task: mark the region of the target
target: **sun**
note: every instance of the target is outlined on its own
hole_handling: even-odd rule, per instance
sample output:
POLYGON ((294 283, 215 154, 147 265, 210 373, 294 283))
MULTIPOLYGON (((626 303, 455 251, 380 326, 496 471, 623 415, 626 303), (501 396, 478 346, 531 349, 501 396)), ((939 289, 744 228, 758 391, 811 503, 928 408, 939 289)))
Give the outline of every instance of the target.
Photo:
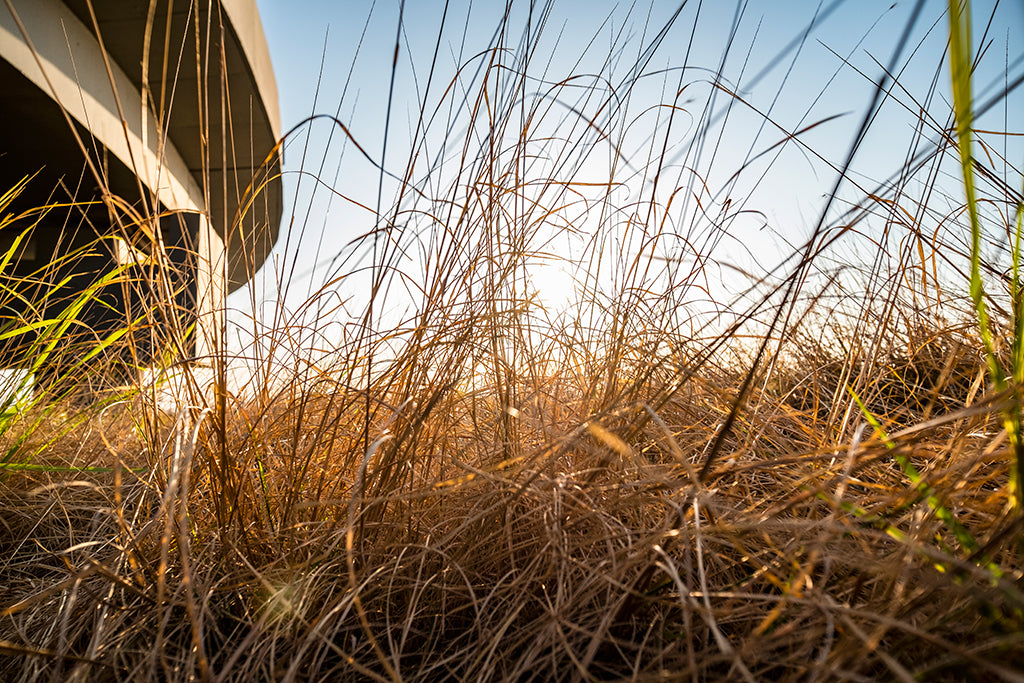
POLYGON ((573 306, 578 301, 579 284, 575 275, 575 265, 567 259, 549 259, 533 263, 528 266, 527 275, 530 295, 539 307, 550 316, 558 316, 573 306))

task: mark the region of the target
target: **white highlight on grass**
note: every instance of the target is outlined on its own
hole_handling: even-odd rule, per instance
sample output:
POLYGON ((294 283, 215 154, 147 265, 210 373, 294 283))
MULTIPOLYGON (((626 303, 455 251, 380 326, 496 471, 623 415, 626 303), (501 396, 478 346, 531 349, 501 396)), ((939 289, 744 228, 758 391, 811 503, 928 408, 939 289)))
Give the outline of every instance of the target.
POLYGON ((0 369, 0 406, 6 406, 8 411, 13 411, 31 402, 35 385, 34 381, 29 370, 18 368, 0 369))
POLYGON ((203 402, 203 398, 210 401, 215 380, 214 368, 208 367, 193 367, 162 370, 151 368, 143 372, 140 378, 141 394, 147 399, 152 399, 156 408, 169 415, 175 415, 183 408, 203 402), (197 388, 201 395, 195 394, 197 388))

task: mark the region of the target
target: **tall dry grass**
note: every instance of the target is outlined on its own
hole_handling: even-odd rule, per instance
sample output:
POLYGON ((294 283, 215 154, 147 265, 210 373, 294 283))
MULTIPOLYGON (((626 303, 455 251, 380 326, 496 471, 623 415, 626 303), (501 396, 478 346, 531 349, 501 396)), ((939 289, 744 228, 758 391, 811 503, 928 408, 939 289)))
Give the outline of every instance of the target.
MULTIPOLYGON (((732 301, 708 290, 727 260, 715 247, 728 233, 729 200, 691 171, 684 184, 669 161, 678 142, 670 122, 681 104, 670 96, 640 147, 630 131, 639 117, 621 103, 645 95, 638 78, 585 80, 543 72, 536 52, 546 8, 525 26, 506 16, 489 47, 454 74, 432 69, 423 86, 407 167, 380 170, 380 188, 398 188, 373 211, 377 222, 329 265, 336 270, 297 309, 251 320, 254 342, 240 359, 223 350, 219 368, 243 361, 251 379, 229 386, 222 371, 208 389, 190 374, 171 412, 155 408, 155 390, 118 381, 52 384, 66 389, 12 410, 6 426, 0 541, 0 669, 7 680, 1021 680, 1024 676, 1021 514, 1014 502, 1012 421, 1019 412, 1016 374, 993 380, 990 368, 1015 368, 1015 280, 1006 276, 1020 222, 1020 165, 998 163, 1000 133, 977 134, 985 152, 964 165, 985 183, 973 211, 940 171, 961 165, 956 118, 934 84, 902 168, 868 186, 848 173, 857 143, 830 164, 838 175, 804 246, 778 268, 754 276, 732 301), (531 274, 565 236, 582 235, 575 300, 558 314, 529 288, 531 274), (979 334, 974 262, 990 318, 979 334), (686 260, 671 256, 681 242, 693 252, 686 260)), ((89 338, 96 378, 142 364, 138 357, 89 338)), ((693 108, 708 122, 739 95, 720 73, 693 108)), ((886 96, 911 104, 897 78, 882 77, 862 110, 861 139, 886 96)), ((713 167, 715 126, 707 125, 683 149, 694 169, 713 167)), ((615 43, 611 54, 638 53, 633 76, 668 33, 650 25, 643 45, 615 43)), ((294 297, 299 281, 286 268, 276 287, 294 297)), ((894 45, 889 74, 914 47, 894 45)), ((329 123, 361 153, 351 126, 329 123)), ((164 334, 158 317, 134 329, 164 334)), ((83 349, 62 333, 70 359, 83 349)), ((780 134, 787 144, 802 144, 796 130, 780 134)))

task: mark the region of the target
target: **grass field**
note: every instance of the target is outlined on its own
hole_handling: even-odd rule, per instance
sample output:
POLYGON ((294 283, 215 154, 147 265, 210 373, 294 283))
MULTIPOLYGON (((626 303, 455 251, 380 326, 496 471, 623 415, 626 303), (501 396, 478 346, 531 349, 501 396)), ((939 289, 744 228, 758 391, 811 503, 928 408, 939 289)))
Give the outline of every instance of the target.
MULTIPOLYGON (((222 350, 202 373, 174 365, 176 407, 157 409, 158 387, 140 382, 138 339, 173 349, 191 332, 157 310, 107 335, 81 334, 76 312, 104 286, 141 287, 130 267, 106 274, 95 290, 3 321, 0 340, 21 340, 39 379, 33 393, 9 399, 0 418, 0 679, 13 681, 870 680, 1024 680, 1024 569, 1021 408, 1024 362, 1021 256, 1021 161, 1002 152, 1016 129, 978 130, 973 117, 1008 106, 1007 90, 987 104, 974 98, 970 25, 954 0, 938 28, 951 38, 943 54, 927 55, 939 74, 891 178, 852 178, 847 169, 883 98, 915 100, 879 74, 872 101, 851 103, 865 123, 843 157, 827 160, 837 183, 782 266, 734 275, 736 295, 723 301, 713 282, 730 263, 715 246, 728 235, 733 198, 701 183, 696 156, 686 183, 676 183, 673 82, 644 146, 633 145, 633 114, 602 117, 632 89, 549 76, 546 97, 530 98, 530 44, 506 22, 470 80, 431 71, 406 168, 387 168, 396 193, 376 210, 379 220, 337 263, 337 278, 307 292, 301 305, 250 321, 252 342, 243 354, 222 350), (530 275, 567 236, 585 245, 569 265, 576 282, 558 309, 531 287, 530 275), (438 126, 444 129, 445 152, 429 148, 438 126), (687 258, 665 255, 682 242, 687 258)), ((740 94, 716 83, 687 106, 701 122, 740 94)), ((40 212, 14 216, 3 202, 3 232, 29 230, 40 212)), ((273 286, 291 302, 298 286, 284 267, 273 286)), ((695 126, 694 144, 714 145, 716 128, 695 126)), ((327 121, 358 155, 350 128, 327 121)), ((798 131, 782 131, 779 144, 802 145, 798 131)), ((915 45, 899 43, 890 59, 896 65, 915 45)), ((7 278, 4 297, 26 283, 7 278)))

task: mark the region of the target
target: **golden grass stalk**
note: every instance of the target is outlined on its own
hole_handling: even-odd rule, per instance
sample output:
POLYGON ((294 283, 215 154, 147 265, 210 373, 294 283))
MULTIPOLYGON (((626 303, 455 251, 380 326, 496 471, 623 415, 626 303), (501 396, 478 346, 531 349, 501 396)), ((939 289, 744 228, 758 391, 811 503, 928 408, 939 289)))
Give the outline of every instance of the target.
MULTIPOLYGON (((669 172, 678 128, 659 118, 640 146, 630 134, 651 114, 679 116, 682 101, 644 102, 643 79, 612 79, 613 67, 581 89, 577 73, 537 79, 536 23, 519 30, 509 14, 486 51, 461 60, 450 75, 440 65, 422 85, 405 171, 374 161, 380 207, 333 187, 370 226, 340 254, 320 254, 331 271, 300 304, 251 318, 253 343, 241 353, 220 349, 211 391, 190 366, 172 411, 160 411, 153 388, 139 386, 145 336, 167 341, 150 362, 172 366, 186 341, 171 286, 159 288, 154 308, 114 335, 73 338, 79 298, 71 297, 65 317, 25 313, 9 330, 60 330, 51 354, 77 359, 36 405, 18 408, 2 439, 15 467, 0 472, 0 678, 12 680, 582 680, 1021 680, 1024 622, 1022 523, 1005 484, 1019 465, 1005 419, 1017 395, 986 386, 1020 320, 1009 301, 975 287, 1005 265, 984 260, 983 201, 968 244, 961 224, 934 215, 951 197, 932 170, 908 161, 897 183, 849 199, 845 171, 831 200, 851 207, 800 250, 798 271, 765 269, 734 299, 707 302, 735 201, 709 186, 716 159, 698 153, 716 129, 699 127, 681 177, 669 172), (575 297, 559 315, 528 284, 559 238, 578 238, 575 297), (875 229, 868 217, 894 207, 914 219, 875 229), (841 239, 870 248, 862 260, 846 258, 841 239), (229 385, 226 370, 243 362, 248 372, 229 385)), ((717 117, 726 74, 719 73, 699 103, 708 122, 717 117)), ((113 269, 95 282, 136 287, 150 282, 113 269)), ((678 16, 635 53, 652 55, 678 16)), ((296 291, 302 282, 287 268, 275 291, 296 291)), ((682 81, 665 92, 697 96, 698 84, 682 81)), ((935 115, 921 115, 918 133, 926 133, 935 115)), ((932 160, 942 169, 943 137, 932 160)))

